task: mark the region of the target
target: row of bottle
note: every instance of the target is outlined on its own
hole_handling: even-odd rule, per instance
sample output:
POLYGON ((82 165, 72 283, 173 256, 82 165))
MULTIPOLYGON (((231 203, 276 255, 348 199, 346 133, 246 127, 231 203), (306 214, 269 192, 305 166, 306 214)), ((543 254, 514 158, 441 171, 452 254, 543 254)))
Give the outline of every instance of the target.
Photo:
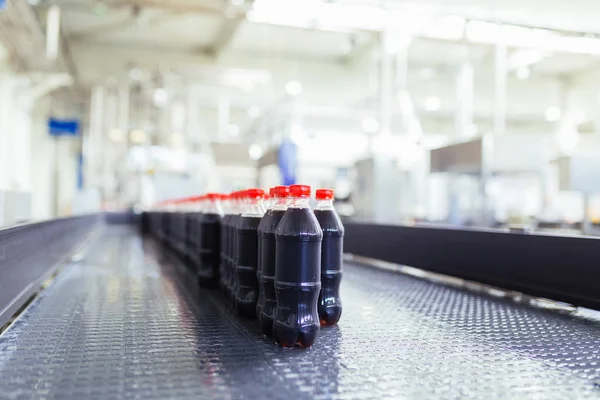
MULTIPOLYGON (((187 255, 196 270, 199 285, 213 288, 218 283, 241 317, 258 318, 262 333, 272 336, 284 347, 308 347, 313 344, 321 325, 336 324, 342 314, 339 290, 342 274, 343 226, 333 207, 333 190, 321 189, 316 191, 317 205, 314 211, 309 207, 310 186, 292 185, 291 187, 281 186, 271 189, 269 206, 265 208, 265 193, 259 189, 251 189, 226 195, 211 194, 194 199, 195 207, 183 207, 188 247, 187 255)), ((182 217, 167 213, 168 221, 180 221, 182 217)), ((180 222, 174 226, 181 234, 182 226, 180 222)), ((182 249, 171 242, 176 251, 182 249)), ((172 229, 165 237, 175 234, 172 229)))

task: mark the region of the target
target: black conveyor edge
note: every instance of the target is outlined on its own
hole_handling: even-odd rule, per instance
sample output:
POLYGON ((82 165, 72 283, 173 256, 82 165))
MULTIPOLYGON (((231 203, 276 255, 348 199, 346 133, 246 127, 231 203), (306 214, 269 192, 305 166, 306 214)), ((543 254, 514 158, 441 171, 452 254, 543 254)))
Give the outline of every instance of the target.
POLYGON ((40 287, 43 281, 56 270, 60 263, 82 244, 88 236, 97 226, 101 218, 98 214, 58 219, 0 229, 0 328, 4 325, 27 301, 40 287))
POLYGON ((345 250, 354 254, 418 268, 488 284, 533 295, 600 310, 600 291, 597 286, 600 281, 600 238, 595 237, 554 235, 549 234, 504 232, 499 230, 437 228, 383 225, 346 222, 345 250))
POLYGON ((86 399, 230 398, 234 399, 295 398, 533 398, 600 398, 600 322, 590 319, 532 308, 505 300, 467 292, 384 270, 346 263, 342 290, 344 313, 339 326, 323 329, 315 346, 307 350, 280 348, 257 333, 256 322, 237 319, 217 291, 198 291, 184 266, 158 253, 152 242, 143 242, 131 227, 108 227, 89 249, 84 260, 69 265, 0 338, 0 394, 5 398, 86 399))

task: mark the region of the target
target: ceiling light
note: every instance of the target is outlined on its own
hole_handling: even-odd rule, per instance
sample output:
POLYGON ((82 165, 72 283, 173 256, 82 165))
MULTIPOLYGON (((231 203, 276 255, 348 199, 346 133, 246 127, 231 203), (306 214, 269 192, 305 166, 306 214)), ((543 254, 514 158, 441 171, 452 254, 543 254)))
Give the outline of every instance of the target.
POLYGON ((132 68, 129 72, 129 76, 132 80, 137 81, 141 81, 143 77, 143 71, 139 68, 132 68))
POLYGON ((295 80, 294 80, 287 82, 285 86, 286 93, 291 96, 299 96, 303 89, 301 83, 295 80))
POLYGON ((112 129, 109 133, 109 139, 114 142, 117 143, 123 142, 125 139, 125 133, 122 129, 114 128, 116 129, 112 129))
POLYGON ((523 80, 528 79, 531 73, 531 68, 527 66, 524 66, 517 68, 515 72, 516 77, 520 80, 523 80))
POLYGON ((153 102, 156 107, 161 108, 166 106, 168 102, 168 95, 167 91, 163 88, 158 88, 154 91, 153 96, 153 102))
POLYGON ((249 148, 248 152, 251 159, 253 160, 257 160, 261 158, 264 152, 261 146, 257 144, 252 144, 249 148))
POLYGON ((146 134, 143 130, 139 129, 136 129, 130 132, 130 139, 131 143, 139 145, 140 144, 144 143, 146 140, 146 134))
POLYGON ((561 118, 561 111, 558 107, 554 106, 548 108, 545 112, 545 119, 549 122, 555 122, 560 120, 561 118))
POLYGON ((372 134, 378 132, 380 127, 379 123, 376 119, 372 118, 364 118, 361 125, 363 131, 366 133, 372 134))
POLYGON ((227 130, 227 131, 230 136, 235 137, 239 135, 240 131, 240 129, 238 125, 232 124, 231 126, 230 124, 227 130))
POLYGON ((250 118, 254 119, 260 116, 260 108, 257 106, 252 106, 248 108, 248 115, 250 118))
POLYGON ((424 103, 424 107, 426 111, 432 112, 437 111, 440 109, 441 105, 441 101, 438 97, 434 96, 431 96, 427 97, 424 103))

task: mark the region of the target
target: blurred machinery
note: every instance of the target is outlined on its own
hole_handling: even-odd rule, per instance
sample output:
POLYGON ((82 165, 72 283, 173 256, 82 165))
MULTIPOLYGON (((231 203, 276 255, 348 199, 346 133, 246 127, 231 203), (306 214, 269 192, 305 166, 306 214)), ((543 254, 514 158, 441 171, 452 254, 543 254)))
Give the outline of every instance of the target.
POLYGON ((396 158, 382 155, 378 155, 357 162, 355 166, 356 170, 354 189, 352 193, 352 200, 355 210, 354 214, 357 219, 374 221, 380 223, 389 223, 400 222, 401 214, 400 199, 403 188, 407 188, 408 178, 402 174, 398 167, 396 158))
POLYGON ((434 187, 430 189, 430 208, 438 208, 429 213, 437 220, 443 220, 455 225, 495 226, 499 223, 515 222, 522 223, 540 212, 544 207, 544 195, 549 172, 550 142, 545 137, 533 135, 526 137, 511 135, 494 136, 486 135, 480 138, 431 150, 430 159, 431 182, 434 187))

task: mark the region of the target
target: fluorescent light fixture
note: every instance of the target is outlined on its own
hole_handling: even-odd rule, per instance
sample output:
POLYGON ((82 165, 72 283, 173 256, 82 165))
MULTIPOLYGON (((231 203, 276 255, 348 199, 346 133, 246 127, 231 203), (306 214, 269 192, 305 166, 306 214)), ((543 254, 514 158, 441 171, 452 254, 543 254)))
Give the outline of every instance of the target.
POLYGON ((516 77, 520 80, 523 80, 528 79, 531 73, 531 68, 528 66, 522 66, 518 68, 517 68, 515 72, 516 77))
POLYGON ((365 133, 372 134, 376 133, 379 131, 380 125, 378 121, 374 118, 364 118, 361 125, 362 129, 365 133))
POLYGON ((561 118, 561 111, 558 107, 554 106, 548 108, 545 112, 545 119, 549 122, 556 122, 560 120, 561 118))
POLYGON ((441 107, 441 101, 439 97, 434 96, 430 96, 428 97, 427 97, 424 103, 424 107, 426 111, 433 112, 438 111, 441 107))
POLYGON ((303 88, 302 87, 301 83, 295 80, 293 80, 286 83, 285 88, 286 93, 291 96, 297 96, 301 94, 303 88))
POLYGON ((451 14, 441 16, 426 7, 407 7, 387 9, 373 2, 326 2, 322 0, 255 0, 251 11, 247 15, 247 19, 251 22, 336 32, 373 31, 394 30, 405 35, 447 40, 466 40, 471 43, 490 44, 502 43, 512 47, 557 52, 600 55, 600 40, 592 37, 565 35, 556 31, 476 20, 466 21, 464 17, 451 14))
POLYGON ((248 151, 249 155, 252 160, 257 160, 261 158, 264 152, 262 147, 260 145, 256 144, 252 144, 251 146, 250 144, 248 151))

